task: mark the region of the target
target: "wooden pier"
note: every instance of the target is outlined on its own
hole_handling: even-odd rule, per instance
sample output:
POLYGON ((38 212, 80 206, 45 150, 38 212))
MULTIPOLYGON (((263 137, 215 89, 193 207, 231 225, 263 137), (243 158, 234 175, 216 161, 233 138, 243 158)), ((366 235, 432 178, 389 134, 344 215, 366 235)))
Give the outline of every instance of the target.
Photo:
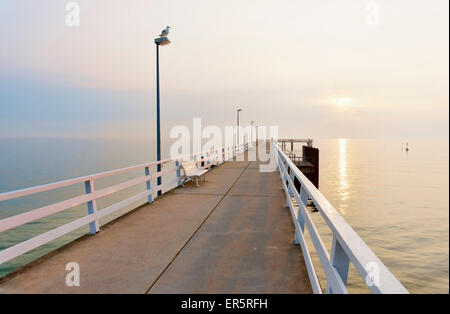
MULTIPOLYGON (((294 245, 295 230, 289 211, 286 207, 286 198, 282 189, 278 172, 259 172, 259 161, 241 161, 232 160, 213 168, 207 175, 207 182, 200 182, 199 189, 191 182, 160 197, 151 204, 144 205, 139 208, 101 228, 98 234, 85 236, 13 273, 0 281, 0 293, 307 293, 312 292, 303 256, 300 247, 294 245), (66 265, 70 262, 77 262, 80 266, 80 287, 69 287, 65 285, 66 265)), ((245 160, 254 152, 245 152, 245 160)))
MULTIPOLYGON (((81 227, 90 225, 90 233, 0 279, 0 293, 254 293, 329 293, 338 294, 347 293, 348 270, 351 263, 373 293, 409 293, 320 192, 314 184, 296 165, 277 142, 255 145, 244 144, 193 154, 188 159, 208 170, 205 175, 208 180, 197 187, 192 181, 183 185, 183 159, 173 159, 139 165, 0 194, 1 202, 77 184, 85 184, 85 194, 0 220, 0 233, 83 204, 88 205, 86 215, 0 251, 0 265, 81 227), (140 169, 145 175, 95 191, 94 180, 140 169), (97 211, 96 200, 133 186, 141 187, 141 192, 97 211), (311 216, 311 207, 322 217, 332 234, 331 252, 326 247, 311 216), (99 228, 98 220, 133 204, 134 210, 99 228), (79 286, 67 284, 68 265, 79 265, 79 286), (325 282, 320 282, 316 270, 320 266, 327 277, 325 282), (262 156, 270 166, 259 160, 259 147, 266 147, 266 156, 262 156), (314 265, 310 250, 314 250, 321 264, 314 265), (161 176, 166 186, 153 184, 161 176), (156 165, 164 165, 161 171, 150 170, 156 165), (155 197, 160 190, 165 192, 161 197, 155 197), (173 175, 172 182, 164 175, 173 175)), ((303 156, 317 153, 311 144, 304 147, 303 156)))

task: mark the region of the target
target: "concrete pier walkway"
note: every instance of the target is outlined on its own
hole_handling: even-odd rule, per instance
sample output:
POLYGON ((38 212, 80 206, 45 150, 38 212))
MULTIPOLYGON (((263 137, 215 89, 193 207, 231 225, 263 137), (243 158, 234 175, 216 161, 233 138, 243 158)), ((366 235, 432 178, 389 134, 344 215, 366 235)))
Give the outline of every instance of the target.
POLYGON ((30 264, 0 281, 0 293, 312 293, 303 257, 300 248, 294 245, 294 228, 281 184, 278 172, 259 172, 259 161, 229 161, 207 172, 207 182, 200 181, 200 188, 189 183, 158 198, 153 204, 145 205, 103 227, 96 236, 87 235, 30 264), (77 262, 80 266, 80 287, 66 287, 65 280, 67 272, 65 268, 68 262, 77 262))

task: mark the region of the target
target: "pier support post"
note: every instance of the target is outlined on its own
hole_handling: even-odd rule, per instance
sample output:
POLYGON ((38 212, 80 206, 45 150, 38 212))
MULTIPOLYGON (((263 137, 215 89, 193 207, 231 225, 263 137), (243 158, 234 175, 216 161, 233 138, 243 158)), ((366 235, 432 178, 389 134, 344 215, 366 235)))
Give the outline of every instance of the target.
MULTIPOLYGON (((145 176, 148 176, 149 178, 148 182, 147 180, 146 183, 146 188, 148 191, 151 190, 151 180, 149 167, 145 167, 145 176)), ((153 197, 151 193, 149 196, 148 194, 148 202, 150 205, 153 201, 153 197)))
MULTIPOLYGON (((87 180, 89 181, 85 181, 85 190, 86 194, 89 194, 95 192, 95 189, 93 180, 87 180)), ((95 214, 97 210, 96 201, 94 200, 87 202, 88 212, 89 215, 95 214)), ((97 219, 89 224, 90 234, 95 234, 100 231, 99 230, 99 224, 97 219)))
POLYGON ((182 186, 181 175, 181 171, 180 167, 181 168, 180 162, 181 161, 177 160, 175 162, 176 169, 177 181, 178 187, 181 187, 182 186))
POLYGON ((210 154, 208 151, 206 154, 206 165, 208 166, 208 170, 211 170, 210 154))

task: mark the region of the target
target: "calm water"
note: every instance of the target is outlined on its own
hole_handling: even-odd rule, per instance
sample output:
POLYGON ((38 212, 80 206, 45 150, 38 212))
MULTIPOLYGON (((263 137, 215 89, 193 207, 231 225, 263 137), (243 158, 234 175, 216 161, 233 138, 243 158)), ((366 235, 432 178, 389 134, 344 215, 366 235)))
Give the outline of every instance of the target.
MULTIPOLYGON (((411 150, 407 153, 401 150, 405 141, 389 140, 324 140, 314 142, 320 149, 320 190, 409 291, 416 293, 448 293, 449 245, 449 171, 448 140, 409 140, 411 150)), ((154 159, 154 142, 138 140, 62 140, 34 139, 30 140, 0 140, 0 192, 36 185, 141 163, 154 159)), ((70 210, 35 223, 0 234, 0 250, 73 219, 85 215, 85 207, 70 210)), ((52 201, 76 195, 83 192, 81 185, 14 201, 0 203, 0 219, 47 204, 52 201)), ((1 276, 61 245, 85 233, 86 227, 0 266, 1 276)), ((366 291, 359 276, 351 268, 349 283, 349 291, 360 292, 366 291)), ((331 245, 331 237, 319 214, 314 213, 313 218, 326 244, 331 245)), ((118 195, 98 204, 101 209, 125 195, 118 195)), ((99 186, 111 184, 112 181, 99 182, 99 186)))
MULTIPOLYGON (((448 293, 449 287, 449 149, 448 140, 429 140, 409 141, 410 152, 400 150, 406 143, 396 140, 325 140, 314 142, 320 149, 320 190, 353 228, 411 293, 448 293)), ((359 292, 364 291, 362 281, 354 269, 350 269, 350 289, 359 292)), ((320 226, 320 214, 314 214, 320 226)), ((331 246, 331 236, 325 242, 331 246)), ((324 227, 319 230, 326 234, 324 227)))

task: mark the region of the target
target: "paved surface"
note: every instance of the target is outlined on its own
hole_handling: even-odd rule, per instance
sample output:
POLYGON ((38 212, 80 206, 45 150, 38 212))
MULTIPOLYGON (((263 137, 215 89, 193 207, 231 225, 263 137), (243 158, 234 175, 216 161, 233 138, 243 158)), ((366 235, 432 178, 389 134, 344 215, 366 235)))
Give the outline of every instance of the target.
POLYGON ((164 195, 150 205, 145 205, 103 227, 97 235, 84 237, 36 261, 0 281, 0 293, 312 293, 301 250, 293 244, 294 230, 289 211, 286 207, 278 172, 259 172, 259 161, 229 161, 211 170, 207 175, 207 182, 200 182, 200 189, 191 183, 164 195), (66 287, 65 282, 66 273, 65 264, 73 261, 79 263, 81 271, 80 287, 66 287))

